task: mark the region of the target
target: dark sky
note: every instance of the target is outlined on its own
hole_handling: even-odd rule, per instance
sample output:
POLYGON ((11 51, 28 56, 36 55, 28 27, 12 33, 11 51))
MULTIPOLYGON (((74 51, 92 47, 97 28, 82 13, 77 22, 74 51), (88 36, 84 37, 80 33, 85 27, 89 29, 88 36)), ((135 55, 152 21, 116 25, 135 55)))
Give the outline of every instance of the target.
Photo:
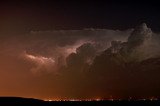
POLYGON ((150 26, 151 26, 153 30, 159 31, 160 23, 159 19, 160 19, 159 11, 160 7, 159 7, 158 3, 157 3, 153 1, 133 1, 135 2, 129 1, 124 1, 98 0, 81 1, 65 0, 29 0, 21 0, 23 1, 15 0, 4 0, 0 1, 0 20, 1 24, 0 26, 1 30, 5 31, 20 31, 41 30, 64 29, 72 29, 95 28, 101 28, 118 29, 122 29, 131 28, 140 23, 145 22, 150 26))

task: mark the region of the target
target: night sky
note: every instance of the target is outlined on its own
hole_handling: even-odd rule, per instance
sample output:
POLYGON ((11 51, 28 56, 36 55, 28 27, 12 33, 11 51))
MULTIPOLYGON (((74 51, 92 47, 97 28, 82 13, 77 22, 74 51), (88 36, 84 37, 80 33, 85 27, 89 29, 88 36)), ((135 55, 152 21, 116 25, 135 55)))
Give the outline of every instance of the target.
POLYGON ((160 26, 159 17, 160 19, 159 10, 159 3, 158 3, 154 1, 151 2, 147 1, 127 1, 123 1, 119 2, 110 0, 104 1, 106 0, 86 1, 86 0, 79 2, 81 1, 66 0, 68 1, 58 0, 53 0, 55 1, 49 0, 44 0, 40 1, 32 0, 25 0, 21 1, 17 0, 12 1, 5 0, 0 2, 1 26, 2 31, 6 30, 18 31, 20 30, 24 31, 37 30, 42 30, 65 29, 72 29, 95 28, 101 28, 118 29, 122 29, 131 28, 143 22, 145 22, 155 30, 157 31, 160 26))
POLYGON ((160 97, 160 33, 160 10, 159 3, 154 1, 122 1, 100 0, 80 1, 74 0, 1 0, 0 3, 0 96, 12 96, 27 97, 43 99, 99 99, 122 98, 127 98, 131 97, 136 98, 147 98, 160 97))

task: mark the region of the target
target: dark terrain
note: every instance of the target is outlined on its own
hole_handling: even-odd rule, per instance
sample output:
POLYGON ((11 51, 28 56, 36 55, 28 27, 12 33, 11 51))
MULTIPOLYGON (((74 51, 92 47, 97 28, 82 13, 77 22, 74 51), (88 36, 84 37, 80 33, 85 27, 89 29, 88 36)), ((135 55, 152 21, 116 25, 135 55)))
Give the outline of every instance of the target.
POLYGON ((61 105, 68 106, 74 105, 72 106, 87 106, 85 105, 90 106, 90 105, 93 106, 107 106, 118 105, 122 106, 127 105, 132 106, 130 105, 134 106, 133 105, 135 106, 140 105, 140 106, 145 105, 152 105, 150 106, 158 105, 156 106, 160 105, 160 100, 115 100, 111 101, 111 100, 93 101, 46 101, 35 99, 29 98, 13 97, 0 97, 0 106, 12 106, 10 105, 17 106, 57 106, 61 105))

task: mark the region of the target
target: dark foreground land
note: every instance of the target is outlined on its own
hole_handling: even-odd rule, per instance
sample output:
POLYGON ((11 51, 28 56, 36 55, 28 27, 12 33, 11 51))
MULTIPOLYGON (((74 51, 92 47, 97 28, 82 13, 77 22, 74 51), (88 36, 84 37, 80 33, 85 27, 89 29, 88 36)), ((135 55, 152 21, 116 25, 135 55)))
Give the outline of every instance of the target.
POLYGON ((131 106, 145 106, 143 105, 147 106, 149 105, 152 106, 160 106, 160 100, 117 100, 109 101, 111 100, 95 101, 45 101, 36 99, 28 98, 12 97, 0 97, 0 106, 62 106, 60 105, 65 106, 111 106, 115 105, 120 106, 126 106, 124 105, 131 106))

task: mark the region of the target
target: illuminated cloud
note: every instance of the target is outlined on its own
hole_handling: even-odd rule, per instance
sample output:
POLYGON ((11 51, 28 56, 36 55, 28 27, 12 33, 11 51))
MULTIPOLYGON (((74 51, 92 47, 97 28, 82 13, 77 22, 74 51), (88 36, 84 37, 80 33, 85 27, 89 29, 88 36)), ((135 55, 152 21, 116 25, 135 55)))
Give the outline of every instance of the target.
POLYGON ((38 73, 39 71, 43 71, 50 72, 54 70, 55 62, 55 60, 53 58, 49 57, 39 56, 41 55, 35 56, 36 55, 27 54, 25 51, 24 55, 27 60, 34 63, 35 65, 36 66, 32 67, 31 71, 34 73, 38 73))
POLYGON ((26 54, 26 57, 30 59, 30 60, 35 62, 39 64, 45 64, 54 63, 55 61, 51 58, 49 58, 41 56, 35 56, 30 54, 26 54))

